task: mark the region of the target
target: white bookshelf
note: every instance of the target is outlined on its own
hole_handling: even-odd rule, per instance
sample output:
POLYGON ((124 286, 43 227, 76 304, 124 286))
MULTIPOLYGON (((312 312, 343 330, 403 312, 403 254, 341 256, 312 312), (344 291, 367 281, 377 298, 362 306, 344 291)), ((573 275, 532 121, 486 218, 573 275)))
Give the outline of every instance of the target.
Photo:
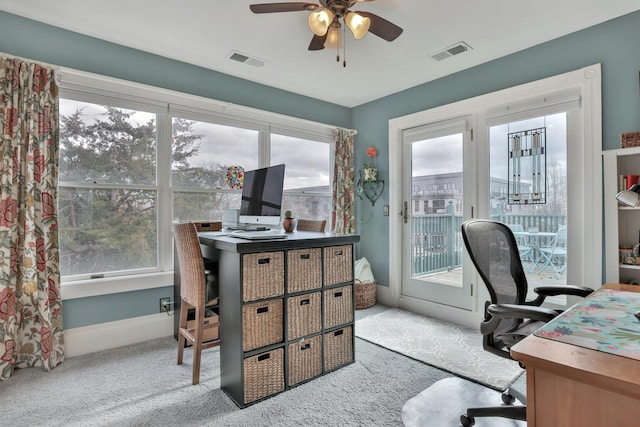
POLYGON ((620 186, 620 176, 629 174, 640 175, 640 147, 620 149, 603 151, 604 203, 605 278, 606 283, 632 282, 640 284, 640 265, 627 265, 619 262, 619 247, 624 246, 634 246, 640 243, 640 208, 621 207, 615 198, 620 186))

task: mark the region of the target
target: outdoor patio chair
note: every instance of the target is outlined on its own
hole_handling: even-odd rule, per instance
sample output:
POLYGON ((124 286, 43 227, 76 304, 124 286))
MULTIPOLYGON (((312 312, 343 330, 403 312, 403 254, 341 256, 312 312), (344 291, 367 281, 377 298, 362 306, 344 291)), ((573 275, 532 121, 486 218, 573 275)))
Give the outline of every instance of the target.
POLYGON ((530 244, 529 240, 525 234, 524 227, 520 224, 507 224, 514 234, 515 239, 517 244, 520 257, 521 261, 527 261, 530 263, 527 265, 523 264, 523 268, 530 273, 534 270, 536 263, 534 252, 534 247, 530 244))
POLYGON ((553 268, 556 278, 560 278, 561 274, 565 272, 567 268, 567 227, 560 227, 557 232, 555 237, 552 240, 549 246, 539 248, 542 264, 540 268, 541 274, 549 265, 553 268))

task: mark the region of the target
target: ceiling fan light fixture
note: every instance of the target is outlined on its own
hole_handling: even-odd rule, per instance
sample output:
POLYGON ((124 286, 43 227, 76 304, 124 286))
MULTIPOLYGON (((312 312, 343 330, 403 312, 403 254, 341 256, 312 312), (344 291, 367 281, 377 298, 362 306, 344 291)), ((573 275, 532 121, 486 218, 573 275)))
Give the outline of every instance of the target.
POLYGON ((323 9, 311 13, 308 18, 309 27, 313 33, 319 36, 323 36, 326 34, 334 19, 334 14, 331 10, 327 9, 323 9))
POLYGON ((344 18, 345 23, 351 31, 356 39, 360 39, 366 35, 369 30, 371 23, 370 17, 364 17, 354 12, 347 12, 344 18))
POLYGON ((324 45, 326 48, 337 49, 341 49, 342 47, 341 27, 339 26, 333 25, 329 28, 326 40, 324 45))

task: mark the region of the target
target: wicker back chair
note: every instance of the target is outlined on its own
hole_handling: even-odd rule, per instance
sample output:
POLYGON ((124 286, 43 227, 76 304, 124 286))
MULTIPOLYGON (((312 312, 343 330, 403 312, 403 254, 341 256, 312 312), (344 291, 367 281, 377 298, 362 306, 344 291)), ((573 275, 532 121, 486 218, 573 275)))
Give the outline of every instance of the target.
POLYGON ((209 348, 219 345, 219 339, 203 343, 203 330, 219 326, 218 321, 205 323, 205 305, 212 302, 206 302, 206 276, 203 259, 195 225, 191 223, 183 223, 174 225, 174 234, 180 272, 180 291, 181 297, 179 327, 177 365, 182 364, 184 348, 187 342, 193 346, 193 363, 192 384, 199 384, 201 353, 202 349, 209 348), (190 308, 195 309, 195 320, 192 328, 188 327, 187 321, 190 308))
POLYGON ((299 219, 297 223, 297 230, 300 231, 325 232, 326 220, 319 220, 299 219))

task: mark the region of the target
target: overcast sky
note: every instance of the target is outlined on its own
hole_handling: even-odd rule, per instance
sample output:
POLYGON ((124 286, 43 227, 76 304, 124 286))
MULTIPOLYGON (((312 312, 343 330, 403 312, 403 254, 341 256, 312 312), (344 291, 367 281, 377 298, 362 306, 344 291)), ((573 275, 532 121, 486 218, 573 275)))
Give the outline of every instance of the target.
MULTIPOLYGON (((490 174, 492 178, 506 179, 508 174, 508 133, 515 132, 542 127, 546 127, 547 167, 551 160, 556 161, 560 167, 566 170, 566 117, 564 113, 511 123, 492 127, 490 131, 490 174)), ((463 167, 462 158, 462 136, 458 134, 419 141, 412 144, 412 177, 435 174, 461 172, 463 167)))
MULTIPOLYGON (((204 122, 192 121, 194 132, 202 136, 199 147, 198 155, 189 159, 190 165, 196 167, 210 167, 214 164, 230 166, 237 165, 249 170, 258 168, 258 131, 204 122)), ((272 134, 271 165, 286 164, 285 189, 321 186, 328 186, 330 182, 330 144, 272 134)), ((83 109, 83 118, 86 124, 91 124, 97 119, 103 119, 105 111, 103 107, 94 104, 60 99, 60 113, 65 116, 71 115, 79 108, 83 109)), ((133 123, 142 124, 155 119, 154 113, 136 111, 130 119, 133 123)))
MULTIPOLYGON (((198 156, 188 160, 192 166, 210 167, 214 163, 221 165, 240 165, 246 170, 256 169, 258 165, 258 131, 202 122, 193 121, 193 131, 202 135, 198 156)), ((285 185, 287 189, 330 185, 330 144, 306 141, 282 135, 272 135, 271 165, 286 163, 286 172, 285 185)), ((566 171, 566 115, 561 113, 554 115, 511 123, 492 127, 490 133, 490 177, 506 179, 508 172, 508 150, 507 133, 542 127, 546 127, 547 166, 552 160, 566 171)), ((416 142, 412 144, 412 177, 462 171, 462 135, 453 135, 416 142)), ((60 108, 61 115, 69 115, 75 112, 76 108, 84 108, 86 123, 92 122, 95 116, 103 113, 104 109, 93 104, 61 99, 60 108)), ((155 113, 137 112, 130 119, 135 122, 141 124, 155 118, 155 113)))

